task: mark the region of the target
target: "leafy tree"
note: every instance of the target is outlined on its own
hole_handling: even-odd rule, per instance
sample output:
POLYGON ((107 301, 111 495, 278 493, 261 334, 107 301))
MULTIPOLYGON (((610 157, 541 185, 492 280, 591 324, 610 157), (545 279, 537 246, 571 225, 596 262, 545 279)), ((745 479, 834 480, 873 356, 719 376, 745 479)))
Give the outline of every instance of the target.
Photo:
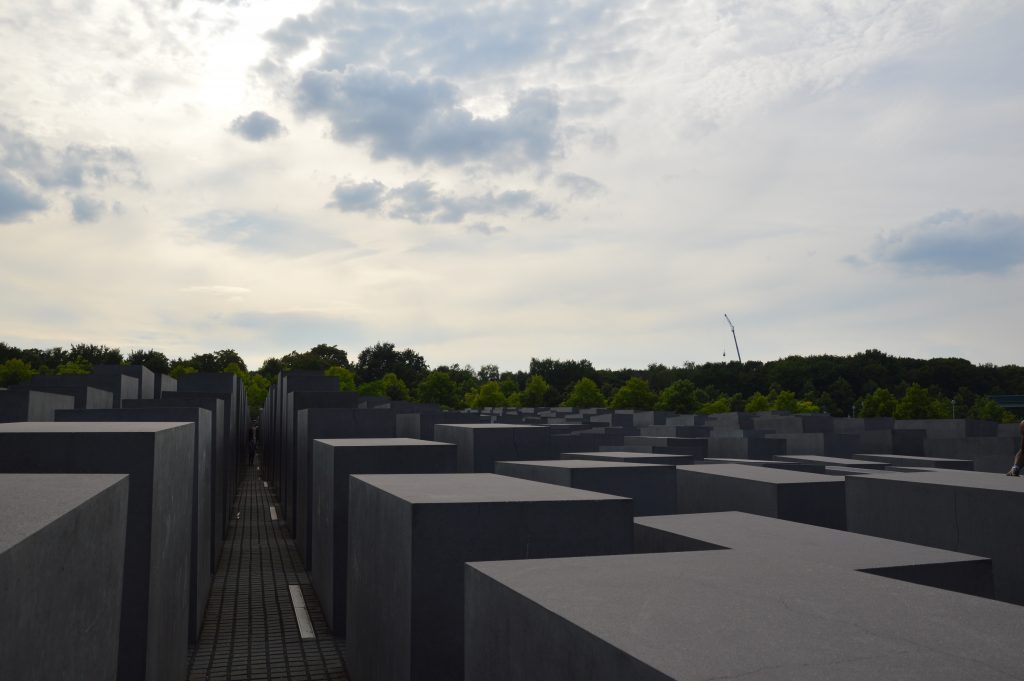
POLYGON ((235 362, 229 362, 222 372, 229 373, 233 373, 239 377, 245 389, 247 397, 247 401, 251 413, 255 413, 261 408, 264 403, 271 384, 269 380, 258 373, 254 372, 248 372, 243 369, 235 362))
POLYGON ((77 344, 71 346, 70 350, 67 354, 71 357, 83 359, 91 365, 106 364, 121 364, 123 360, 123 356, 121 352, 118 348, 111 348, 103 345, 83 344, 77 344))
POLYGON ((19 384, 27 380, 37 373, 28 362, 15 358, 11 358, 0 364, 0 386, 9 386, 19 384))
POLYGON ((410 393, 408 388, 404 381, 393 372, 389 372, 379 379, 360 385, 358 389, 359 393, 365 395, 386 397, 391 400, 410 400, 410 393))
POLYGON ((611 404, 613 409, 632 409, 649 410, 654 408, 657 397, 650 387, 646 380, 636 377, 628 380, 614 395, 611 404))
POLYGON ((899 419, 918 419, 941 418, 948 416, 947 411, 942 403, 938 400, 926 389, 914 382, 906 390, 903 396, 896 404, 895 417, 899 419))
POLYGON ((181 362, 177 364, 172 364, 169 374, 171 377, 177 379, 184 375, 198 373, 198 369, 187 362, 181 362))
POLYGON ((350 369, 344 366, 333 366, 324 370, 324 374, 328 376, 333 376, 339 378, 339 390, 344 391, 356 391, 356 381, 354 372, 350 369))
POLYGON ((850 414, 850 409, 855 402, 856 398, 852 385, 844 377, 840 376, 827 387, 826 391, 829 397, 828 402, 829 402, 828 409, 829 413, 835 416, 846 416, 850 414))
POLYGON ((896 399, 886 388, 877 388, 869 395, 861 400, 860 405, 856 412, 857 416, 864 417, 891 417, 895 414, 896 408, 896 399))
POLYGON ((990 398, 983 396, 977 399, 966 414, 968 418, 991 421, 999 423, 1012 423, 1018 420, 1017 416, 1007 410, 990 398))
POLYGON ((486 383, 490 381, 500 381, 500 371, 498 366, 493 364, 483 364, 477 372, 477 379, 480 384, 486 383))
POLYGON ((698 393, 697 386, 688 379, 681 379, 672 383, 662 390, 655 405, 655 409, 665 411, 673 411, 683 414, 694 414, 703 401, 698 393))
MULTIPOLYGON (((226 349, 208 353, 194 354, 187 363, 199 372, 206 373, 220 373, 226 371, 229 365, 234 364, 239 367, 242 371, 246 371, 246 366, 244 361, 236 351, 232 349, 226 349)), ((172 363, 172 370, 174 367, 174 363, 172 363)))
POLYGON ((572 388, 567 397, 561 404, 561 406, 581 408, 606 407, 607 402, 603 394, 596 383, 589 378, 581 378, 572 388))
POLYGON ((381 379, 388 373, 393 373, 407 385, 416 386, 429 373, 429 369, 423 357, 409 348, 400 352, 396 350, 394 344, 379 342, 373 346, 366 348, 360 352, 355 368, 358 381, 365 383, 381 379))
POLYGON ((438 404, 446 407, 455 408, 461 407, 462 401, 458 386, 447 371, 435 370, 429 374, 419 385, 416 392, 417 401, 424 403, 438 404))
POLYGON ((263 376, 268 379, 273 380, 277 377, 278 374, 285 370, 284 365, 281 359, 273 357, 270 357, 264 360, 258 371, 263 376))
POLYGON ((470 405, 474 408, 507 406, 507 399, 497 381, 489 381, 481 386, 473 397, 470 405))
POLYGON ((542 376, 534 375, 528 379, 525 389, 519 395, 520 406, 529 407, 537 407, 552 406, 557 403, 557 392, 542 376))
POLYGON ((153 349, 147 350, 138 349, 130 352, 125 361, 128 365, 140 365, 145 367, 158 374, 167 374, 170 370, 170 359, 163 353, 153 349))
POLYGON ((560 395, 567 393, 570 388, 582 378, 589 378, 596 382, 599 378, 598 373, 589 360, 568 360, 542 359, 532 358, 529 367, 529 374, 541 376, 558 391, 560 395))
POLYGON ((325 344, 320 344, 303 353, 291 352, 279 359, 280 371, 306 370, 311 371, 318 371, 325 370, 333 366, 350 367, 350 363, 346 351, 340 349, 335 346, 329 346, 325 344))
POLYGON ((744 408, 745 412, 763 412, 772 410, 773 406, 773 401, 767 396, 759 392, 755 392, 753 396, 748 400, 744 408))
POLYGON ((701 406, 697 411, 698 414, 707 414, 726 413, 732 411, 732 399, 728 396, 722 396, 701 406))
POLYGON ((92 365, 83 358, 79 357, 76 359, 60 365, 56 368, 55 375, 87 375, 93 372, 92 365))
POLYGON ((782 390, 775 396, 773 407, 771 407, 775 410, 781 411, 798 412, 798 401, 795 394, 792 391, 782 390))

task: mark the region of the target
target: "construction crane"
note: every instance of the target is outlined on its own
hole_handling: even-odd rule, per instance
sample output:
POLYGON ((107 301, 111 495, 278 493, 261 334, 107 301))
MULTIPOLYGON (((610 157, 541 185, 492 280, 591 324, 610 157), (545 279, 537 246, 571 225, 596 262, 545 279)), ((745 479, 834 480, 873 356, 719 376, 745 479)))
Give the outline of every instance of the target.
POLYGON ((738 361, 742 364, 742 360, 740 355, 740 351, 738 345, 735 328, 733 324, 726 313, 724 316, 731 330, 735 346, 738 361))

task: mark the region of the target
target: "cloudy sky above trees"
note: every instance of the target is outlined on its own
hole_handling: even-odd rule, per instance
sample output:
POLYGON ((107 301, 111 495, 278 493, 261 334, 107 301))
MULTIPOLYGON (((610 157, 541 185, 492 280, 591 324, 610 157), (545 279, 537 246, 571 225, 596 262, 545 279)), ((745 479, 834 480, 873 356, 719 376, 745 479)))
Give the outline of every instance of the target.
POLYGON ((458 361, 525 369, 531 357, 585 358, 607 367, 715 361, 734 354, 723 312, 734 319, 744 359, 769 360, 792 354, 847 354, 870 348, 916 357, 961 356, 976 362, 1020 363, 1024 320, 1024 2, 941 0, 725 1, 721 0, 401 2, 214 0, 0 1, 0 230, 4 254, 0 274, 2 341, 23 347, 99 343, 130 349, 155 347, 174 357, 232 346, 250 363, 323 342, 356 351, 381 339, 418 350, 433 365, 458 361))

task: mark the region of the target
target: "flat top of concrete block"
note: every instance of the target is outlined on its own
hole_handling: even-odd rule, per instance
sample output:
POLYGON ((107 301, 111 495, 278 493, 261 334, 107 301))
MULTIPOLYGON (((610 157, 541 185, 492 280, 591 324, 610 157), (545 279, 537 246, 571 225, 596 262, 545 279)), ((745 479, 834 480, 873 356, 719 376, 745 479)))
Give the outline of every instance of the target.
POLYGON ((126 474, 0 474, 0 553, 56 520, 91 498, 128 477, 126 474))
POLYGON ((656 468, 663 469, 667 466, 654 464, 627 462, 574 459, 560 459, 556 460, 501 461, 495 462, 513 466, 573 469, 617 469, 656 468))
POLYGON ((800 559, 859 570, 884 567, 985 560, 981 557, 801 523, 735 511, 723 512, 651 516, 634 519, 637 524, 732 549, 800 559))
POLYGON ((184 425, 193 425, 185 422, 18 422, 0 424, 0 433, 152 433, 171 429, 184 425))
POLYGON ((381 438, 324 438, 315 440, 333 447, 380 447, 384 448, 403 447, 452 447, 453 445, 449 443, 408 438, 381 438))
POLYGON ((843 479, 835 476, 763 466, 714 463, 716 464, 697 464, 677 467, 677 471, 688 473, 724 476, 777 484, 822 483, 843 484, 843 479))
POLYGON ((547 428, 547 426, 538 425, 499 423, 480 423, 450 424, 440 423, 435 426, 438 427, 487 430, 516 429, 540 429, 547 428))
POLYGON ((1011 492, 1024 494, 1024 478, 1007 476, 1001 473, 992 473, 943 469, 931 469, 926 471, 895 474, 891 473, 887 474, 880 472, 858 477, 873 479, 882 479, 893 482, 925 484, 1011 492))
POLYGON ((410 474, 388 475, 355 475, 351 477, 411 503, 426 504, 446 504, 504 502, 589 501, 623 500, 625 498, 562 486, 530 481, 518 478, 486 473, 471 473, 467 474, 410 474))
POLYGON ((565 453, 568 457, 576 454, 599 457, 604 457, 618 459, 642 459, 647 460, 663 458, 668 462, 688 457, 690 455, 667 454, 634 452, 618 451, 602 451, 598 452, 569 452, 565 453))
POLYGON ((858 452, 851 455, 854 457, 870 457, 870 460, 891 461, 902 463, 908 460, 919 460, 924 467, 929 462, 941 462, 972 463, 971 459, 964 459, 948 458, 929 456, 919 456, 907 454, 879 454, 867 452, 863 453, 858 452))
POLYGON ((923 678, 956 681, 969 678, 1020 678, 1019 656, 1006 653, 1019 647, 1020 606, 889 579, 846 569, 759 556, 757 561, 738 551, 698 551, 694 552, 469 563, 471 569, 487 575, 560 618, 570 622, 670 678, 678 680, 755 678, 762 679, 860 681, 866 678, 923 678))
POLYGON ((800 462, 814 463, 824 465, 846 466, 868 468, 881 468, 888 464, 881 462, 874 462, 848 458, 817 455, 781 455, 776 457, 778 460, 800 462))

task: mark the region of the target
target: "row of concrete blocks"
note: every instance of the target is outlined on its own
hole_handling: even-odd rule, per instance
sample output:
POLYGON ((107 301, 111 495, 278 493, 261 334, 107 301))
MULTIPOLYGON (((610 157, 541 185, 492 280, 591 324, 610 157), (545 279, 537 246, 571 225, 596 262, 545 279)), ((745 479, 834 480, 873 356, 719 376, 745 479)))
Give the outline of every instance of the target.
POLYGON ((229 374, 196 374, 184 385, 195 391, 165 392, 160 400, 123 400, 124 409, 56 410, 57 423, 0 423, 0 475, 16 486, 29 477, 40 491, 36 505, 27 505, 23 497, 3 498, 5 512, 0 520, 0 564, 8 577, 0 585, 52 582, 49 589, 1 589, 0 620, 4 629, 0 668, 20 679, 97 678, 180 680, 184 676, 189 641, 197 641, 211 580, 222 545, 244 445, 238 441, 238 423, 246 417, 244 390, 236 377, 229 374), (52 506, 70 530, 48 529, 38 505, 52 506), (121 557, 114 571, 107 560, 87 559, 93 549, 121 557), (51 634, 34 640, 34 633, 43 630, 51 634), (79 551, 64 550, 64 546, 85 546, 79 551), (81 494, 67 492, 80 484, 81 494))
MULTIPOLYGON (((334 629, 346 632, 349 668, 354 679, 707 678, 775 669, 773 678, 819 678, 825 664, 836 678, 859 678, 897 664, 917 677, 963 678, 963 658, 973 650, 998 651, 1015 643, 1010 623, 1024 613, 1019 606, 978 598, 995 596, 1016 602, 1011 579, 1022 567, 990 530, 993 516, 1024 510, 1024 490, 1002 477, 958 471, 868 474, 849 478, 848 504, 860 532, 937 546, 953 536, 925 536, 935 518, 960 530, 949 548, 976 555, 957 555, 829 529, 733 513, 670 515, 634 519, 633 499, 499 475, 443 473, 457 468, 458 447, 420 440, 317 440, 313 446, 315 515, 312 530, 319 553, 311 576, 334 629), (971 623, 971 636, 950 636, 947 622, 965 612, 971 623), (942 628, 943 660, 936 660, 931 640, 942 628), (363 474, 429 468, 430 474, 363 474)), ((773 469, 737 465, 731 478, 773 469)), ((996 668, 1005 673, 1013 665, 1001 659, 996 668)), ((814 481, 843 486, 842 478, 814 481)), ((777 490, 793 484, 776 480, 777 490)))

